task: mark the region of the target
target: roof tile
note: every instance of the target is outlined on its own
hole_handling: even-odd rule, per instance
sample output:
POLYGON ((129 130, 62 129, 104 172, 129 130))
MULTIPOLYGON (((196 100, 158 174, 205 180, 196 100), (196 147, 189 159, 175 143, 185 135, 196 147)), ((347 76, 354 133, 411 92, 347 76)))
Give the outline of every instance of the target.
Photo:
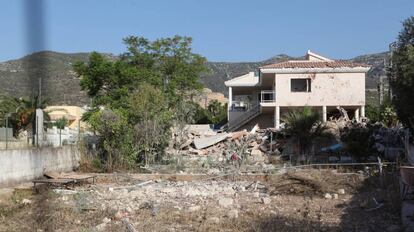
POLYGON ((286 69, 301 68, 333 68, 352 67, 350 68, 359 67, 371 67, 368 65, 362 64, 349 61, 338 60, 332 61, 308 61, 304 60, 306 61, 288 61, 277 63, 262 66, 259 68, 270 69, 281 69, 288 68, 286 69))

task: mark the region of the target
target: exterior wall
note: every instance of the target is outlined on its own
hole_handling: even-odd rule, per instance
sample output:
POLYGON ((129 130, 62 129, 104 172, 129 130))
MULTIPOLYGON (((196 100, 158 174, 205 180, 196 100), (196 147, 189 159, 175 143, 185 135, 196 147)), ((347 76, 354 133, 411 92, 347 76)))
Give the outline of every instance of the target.
POLYGON ((45 108, 45 110, 51 117, 55 115, 60 118, 66 117, 67 118, 74 117, 74 120, 70 120, 69 123, 69 128, 73 129, 77 129, 80 122, 81 129, 82 128, 86 128, 86 124, 85 123, 81 121, 82 116, 85 111, 85 110, 80 107, 76 106, 49 106, 45 108))
POLYGON ((1 166, 0 171, 0 187, 4 187, 35 179, 41 177, 45 171, 70 171, 79 166, 80 155, 76 146, 65 146, 60 148, 53 148, 49 147, 45 148, 35 149, 7 150, 0 150, 0 162, 1 166))
POLYGON ((275 77, 276 101, 276 105, 281 106, 358 106, 365 105, 365 73, 318 73, 316 74, 276 74, 275 77), (291 92, 290 80, 293 78, 311 78, 311 92, 291 92))
POLYGON ((7 133, 7 138, 9 141, 13 139, 13 132, 12 128, 10 128, 0 127, 0 141, 5 141, 6 139, 6 135, 7 133))

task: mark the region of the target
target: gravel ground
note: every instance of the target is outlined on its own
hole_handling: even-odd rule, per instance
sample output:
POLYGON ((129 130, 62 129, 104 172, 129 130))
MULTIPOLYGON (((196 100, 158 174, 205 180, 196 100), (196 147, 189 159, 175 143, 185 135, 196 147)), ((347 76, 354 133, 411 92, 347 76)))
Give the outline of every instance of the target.
POLYGON ((16 190, 10 199, 0 202, 0 231, 129 231, 154 231, 390 231, 401 228, 399 224, 399 203, 394 176, 385 179, 385 187, 380 188, 378 177, 365 174, 342 174, 327 170, 303 170, 279 175, 275 175, 261 181, 243 180, 211 180, 177 181, 156 179, 152 180, 142 179, 137 175, 113 178, 109 175, 98 179, 96 185, 80 185, 72 189, 52 189, 40 188, 38 194, 30 189, 16 190), (375 203, 374 198, 380 205, 375 203))

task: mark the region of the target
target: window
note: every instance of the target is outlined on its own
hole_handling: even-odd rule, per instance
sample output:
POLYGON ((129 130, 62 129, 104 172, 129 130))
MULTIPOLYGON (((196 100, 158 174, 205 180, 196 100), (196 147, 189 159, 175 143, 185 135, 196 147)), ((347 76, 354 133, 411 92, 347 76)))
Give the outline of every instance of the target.
POLYGON ((311 92, 311 79, 291 79, 291 92, 311 92))

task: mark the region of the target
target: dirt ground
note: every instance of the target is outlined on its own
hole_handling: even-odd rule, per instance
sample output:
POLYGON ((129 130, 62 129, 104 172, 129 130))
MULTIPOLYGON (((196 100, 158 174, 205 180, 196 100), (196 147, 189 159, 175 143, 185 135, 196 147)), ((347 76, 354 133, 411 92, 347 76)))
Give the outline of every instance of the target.
POLYGON ((194 180, 185 180, 174 178, 144 178, 140 175, 99 175, 96 185, 88 184, 79 185, 72 189, 52 188, 40 187, 37 192, 30 189, 16 189, 11 197, 0 204, 0 231, 216 231, 401 231, 399 214, 400 206, 397 183, 393 175, 386 175, 381 182, 378 176, 366 173, 340 173, 335 170, 309 170, 291 171, 281 175, 261 176, 255 180, 241 176, 213 179, 208 176, 194 180))

